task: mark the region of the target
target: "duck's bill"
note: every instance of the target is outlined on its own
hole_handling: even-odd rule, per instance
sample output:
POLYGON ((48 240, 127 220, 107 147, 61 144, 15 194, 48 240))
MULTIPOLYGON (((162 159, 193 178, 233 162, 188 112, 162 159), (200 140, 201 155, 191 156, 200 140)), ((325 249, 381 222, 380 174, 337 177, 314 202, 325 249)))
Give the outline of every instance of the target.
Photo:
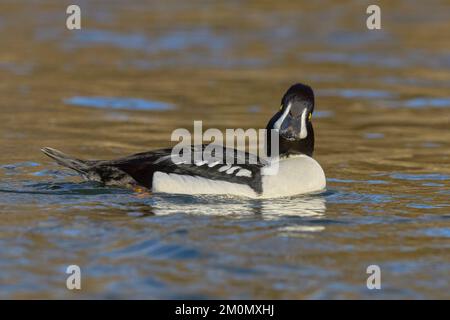
POLYGON ((308 134, 306 121, 307 121, 307 111, 306 107, 299 116, 295 116, 287 115, 280 127, 279 133, 281 137, 287 140, 292 141, 304 139, 306 138, 308 134))

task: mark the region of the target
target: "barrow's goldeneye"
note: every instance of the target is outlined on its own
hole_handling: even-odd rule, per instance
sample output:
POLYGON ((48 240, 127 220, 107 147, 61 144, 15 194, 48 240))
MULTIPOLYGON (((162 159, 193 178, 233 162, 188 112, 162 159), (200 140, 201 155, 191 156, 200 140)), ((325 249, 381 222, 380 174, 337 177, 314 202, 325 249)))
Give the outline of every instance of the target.
MULTIPOLYGON (((215 194, 244 196, 254 198, 267 198, 289 196, 320 191, 325 189, 326 185, 325 175, 321 167, 312 157, 314 149, 314 134, 311 120, 314 109, 314 92, 309 86, 300 83, 292 85, 283 96, 280 109, 271 119, 267 125, 267 134, 266 141, 271 141, 271 135, 276 132, 279 144, 278 157, 271 149, 271 143, 266 143, 267 161, 252 154, 228 148, 223 148, 223 157, 227 162, 192 161, 191 163, 173 161, 171 148, 140 153, 115 160, 83 160, 72 158, 61 152, 51 148, 43 148, 42 151, 62 165, 76 171, 88 180, 101 182, 107 185, 142 186, 155 193, 190 194, 215 194), (231 158, 234 163, 228 163, 231 158)), ((206 145, 195 145, 191 147, 191 154, 205 151, 206 145)))

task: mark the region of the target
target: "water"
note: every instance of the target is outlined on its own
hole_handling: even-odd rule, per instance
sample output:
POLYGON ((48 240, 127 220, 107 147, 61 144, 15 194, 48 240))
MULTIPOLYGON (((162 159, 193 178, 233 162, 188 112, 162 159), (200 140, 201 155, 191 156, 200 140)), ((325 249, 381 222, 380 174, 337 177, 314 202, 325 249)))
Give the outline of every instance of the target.
POLYGON ((83 97, 77 96, 65 100, 66 103, 70 105, 99 108, 102 108, 110 110, 114 109, 133 110, 167 110, 172 108, 171 105, 165 103, 154 101, 150 101, 142 99, 130 98, 106 97, 83 97))
POLYGON ((365 27, 365 5, 358 1, 338 5, 328 1, 300 4, 282 0, 275 3, 190 3, 173 1, 132 3, 80 1, 83 16, 81 32, 65 30, 65 9, 57 0, 32 3, 11 1, 1 2, 0 99, 0 298, 441 298, 449 298, 450 280, 450 139, 449 122, 450 54, 449 49, 450 3, 442 1, 382 3, 382 31, 368 31, 365 27), (308 82, 316 91, 316 113, 313 120, 316 137, 315 157, 327 173, 328 189, 323 194, 271 200, 252 200, 229 197, 202 197, 154 195, 82 182, 75 174, 59 167, 39 152, 39 147, 50 146, 80 157, 109 159, 170 145, 170 133, 177 128, 192 128, 193 120, 203 120, 204 128, 262 128, 278 107, 281 94, 295 81, 308 82), (65 288, 67 265, 78 264, 82 271, 82 290, 74 292, 65 288), (368 290, 366 268, 373 264, 381 266, 382 290, 368 290))

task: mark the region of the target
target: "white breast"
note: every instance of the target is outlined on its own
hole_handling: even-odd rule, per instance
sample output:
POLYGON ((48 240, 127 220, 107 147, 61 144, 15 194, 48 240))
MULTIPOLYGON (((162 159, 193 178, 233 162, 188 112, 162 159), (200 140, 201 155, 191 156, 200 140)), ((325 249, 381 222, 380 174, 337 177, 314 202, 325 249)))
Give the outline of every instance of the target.
POLYGON ((261 197, 264 198, 272 198, 297 195, 301 194, 317 192, 325 189, 326 185, 326 180, 324 172, 320 165, 312 158, 305 155, 300 155, 279 160, 271 163, 270 166, 264 168, 262 172, 263 193, 261 197))

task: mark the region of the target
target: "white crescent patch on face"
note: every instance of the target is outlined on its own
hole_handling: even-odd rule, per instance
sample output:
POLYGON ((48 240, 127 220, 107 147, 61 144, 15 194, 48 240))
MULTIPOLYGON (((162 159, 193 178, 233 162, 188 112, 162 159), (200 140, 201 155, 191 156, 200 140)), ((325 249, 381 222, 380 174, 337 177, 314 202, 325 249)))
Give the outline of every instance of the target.
POLYGON ((307 133, 306 123, 306 119, 307 109, 304 109, 302 114, 301 117, 301 124, 300 139, 303 139, 307 137, 308 131, 307 133))
POLYGON ((289 103, 285 110, 278 120, 274 123, 273 128, 279 132, 282 124, 285 119, 287 116, 291 108, 292 104, 290 103, 289 103))

